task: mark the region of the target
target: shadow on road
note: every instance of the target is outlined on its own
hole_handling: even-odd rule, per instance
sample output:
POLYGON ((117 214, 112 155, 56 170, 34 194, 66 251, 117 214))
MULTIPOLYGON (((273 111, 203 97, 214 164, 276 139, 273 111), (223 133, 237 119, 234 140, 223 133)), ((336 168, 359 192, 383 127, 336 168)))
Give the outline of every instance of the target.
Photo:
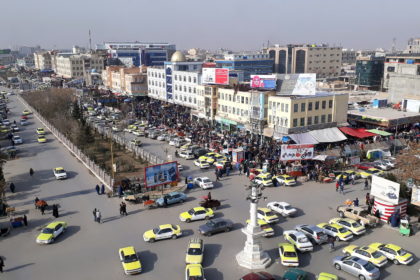
POLYGON ((206 280, 222 280, 224 279, 223 275, 224 274, 215 268, 206 268, 208 269, 204 269, 204 273, 206 277, 206 280))
POLYGON ((141 251, 143 252, 138 252, 138 256, 139 258, 142 262, 142 274, 149 272, 154 270, 154 266, 158 259, 156 254, 152 252, 148 251, 141 251))
POLYGON ((220 244, 205 244, 204 246, 205 256, 203 264, 204 267, 208 267, 212 265, 219 254, 222 248, 222 245, 220 244))
MULTIPOLYGON (((64 198, 72 197, 74 196, 83 195, 95 192, 97 192, 93 189, 86 189, 88 190, 77 191, 71 192, 53 196, 42 197, 38 197, 41 199, 47 201, 47 203, 52 200, 58 200, 64 198)), ((33 204, 33 200, 29 201, 13 204, 13 206, 18 207, 26 205, 33 204)))
POLYGON ((102 218, 101 223, 105 223, 120 219, 121 218, 123 217, 121 215, 117 215, 115 216, 108 217, 106 218, 102 218))
POLYGON ((182 237, 187 237, 193 235, 194 235, 194 231, 191 229, 186 229, 182 230, 182 237))
POLYGON ((219 210, 230 208, 232 206, 229 204, 223 204, 216 209, 219 210))
POLYGON ((23 268, 29 266, 36 264, 34 263, 28 263, 26 264, 17 266, 4 270, 5 272, 9 272, 23 268))
POLYGON ((55 241, 54 243, 59 243, 63 242, 67 239, 73 237, 74 235, 75 234, 80 231, 80 226, 67 226, 67 227, 66 231, 59 236, 55 241))
POLYGON ((80 212, 78 211, 66 211, 68 212, 59 213, 59 218, 72 215, 80 212))

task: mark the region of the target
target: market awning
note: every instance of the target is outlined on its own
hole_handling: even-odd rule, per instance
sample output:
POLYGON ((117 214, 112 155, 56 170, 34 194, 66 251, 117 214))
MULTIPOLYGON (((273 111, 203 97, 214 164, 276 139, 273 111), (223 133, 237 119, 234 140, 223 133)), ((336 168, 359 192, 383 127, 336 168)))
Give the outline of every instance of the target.
POLYGON ((302 133, 292 134, 288 136, 297 144, 319 144, 319 143, 314 137, 313 138, 309 132, 305 132, 307 133, 302 133))
POLYGON ((365 138, 369 137, 376 136, 376 134, 366 131, 366 129, 362 128, 357 128, 343 127, 338 128, 344 133, 351 136, 358 138, 365 138))
POLYGON ((308 132, 314 139, 320 143, 326 143, 339 142, 347 139, 345 135, 338 129, 338 128, 335 127, 331 128, 327 128, 323 129, 315 130, 308 132))
POLYGON ((375 129, 371 129, 366 131, 383 136, 389 136, 393 134, 382 130, 375 129))
POLYGON ((318 155, 313 158, 312 159, 312 160, 325 161, 330 159, 334 159, 335 158, 334 156, 326 155, 318 155))

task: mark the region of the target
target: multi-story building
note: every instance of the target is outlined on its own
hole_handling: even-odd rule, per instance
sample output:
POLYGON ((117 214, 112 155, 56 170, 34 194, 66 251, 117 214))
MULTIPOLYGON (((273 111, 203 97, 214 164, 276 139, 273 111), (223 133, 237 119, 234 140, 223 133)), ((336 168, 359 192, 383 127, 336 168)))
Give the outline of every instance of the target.
POLYGON ((8 65, 14 63, 15 58, 14 57, 12 54, 10 49, 0 49, 0 65, 8 65))
POLYGON ((299 133, 311 130, 333 127, 346 123, 347 119, 348 97, 347 93, 340 94, 334 93, 328 93, 317 93, 314 95, 273 95, 268 97, 268 127, 273 129, 276 133, 285 135, 290 134, 299 133))
POLYGON ((384 68, 384 83, 383 87, 388 90, 390 102, 401 102, 406 97, 420 97, 420 54, 392 54, 386 56, 384 68))
POLYGON ((408 42, 408 44, 406 50, 403 51, 403 53, 412 54, 419 54, 420 52, 420 38, 411 38, 408 42))
POLYGON ((200 119, 204 119, 212 122, 215 118, 217 111, 218 97, 217 99, 218 87, 220 86, 212 85, 197 85, 197 93, 196 97, 197 99, 197 105, 196 110, 191 111, 192 115, 200 119))
POLYGON ((268 74, 272 73, 274 61, 268 54, 260 53, 244 53, 240 54, 225 54, 223 60, 215 60, 216 67, 222 68, 226 68, 232 70, 243 71, 245 80, 249 80, 251 74, 260 75, 268 74))
POLYGON ((342 63, 343 65, 347 64, 355 64, 356 62, 356 57, 357 55, 355 50, 353 49, 342 49, 342 63))
POLYGON ((105 70, 102 73, 102 78, 103 84, 106 88, 119 95, 140 96, 147 96, 147 76, 146 67, 135 67, 129 68, 118 66, 107 66, 105 70))
POLYGON ((359 56, 356 62, 356 83, 359 87, 374 90, 378 90, 381 86, 383 77, 385 57, 367 56, 363 57, 359 56))
POLYGON ((35 64, 34 63, 34 57, 32 56, 27 56, 16 60, 16 64, 21 67, 32 68, 34 68, 35 64))
POLYGON ((318 78, 338 77, 341 73, 342 55, 342 47, 331 47, 325 44, 318 45, 310 44, 312 45, 307 44, 303 45, 289 45, 285 46, 275 45, 274 47, 270 47, 265 50, 271 59, 274 59, 274 67, 273 72, 283 74, 312 73, 316 73, 318 78))
POLYGON ((53 57, 55 56, 56 52, 54 51, 41 51, 39 52, 35 52, 34 55, 34 61, 35 69, 42 70, 54 70, 55 67, 53 63, 53 57))
POLYGON ((61 76, 64 78, 69 78, 73 79, 82 78, 86 77, 91 71, 95 71, 100 74, 104 68, 104 57, 100 55, 94 54, 85 54, 63 53, 58 53, 56 56, 56 67, 55 71, 57 75, 61 76))
POLYGON ((202 62, 197 62, 187 61, 184 55, 179 50, 172 55, 171 60, 164 63, 164 67, 150 67, 147 69, 148 81, 148 93, 149 97, 172 103, 173 103, 193 108, 197 108, 197 86, 201 84, 201 78, 202 62))
POLYGON ((102 45, 96 47, 98 48, 107 50, 109 57, 120 60, 123 64, 129 67, 134 66, 139 66, 143 65, 148 66, 163 66, 165 61, 168 61, 169 59, 175 51, 177 47, 173 44, 165 43, 153 43, 131 42, 106 42, 102 45))

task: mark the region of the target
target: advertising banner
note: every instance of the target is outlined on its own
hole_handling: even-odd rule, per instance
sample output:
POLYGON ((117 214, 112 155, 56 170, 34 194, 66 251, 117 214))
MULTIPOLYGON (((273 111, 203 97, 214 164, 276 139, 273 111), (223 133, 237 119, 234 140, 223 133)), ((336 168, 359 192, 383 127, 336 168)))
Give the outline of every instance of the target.
POLYGON ((251 75, 251 88, 255 88, 272 89, 276 89, 277 80, 277 76, 275 75, 251 75))
POLYGON ((312 144, 295 145, 291 144, 293 145, 281 145, 281 156, 280 160, 303 160, 312 159, 314 155, 314 145, 312 144))
POLYGON ((411 202, 412 204, 420 207, 420 186, 412 186, 412 197, 411 202))
POLYGON ((393 204, 398 204, 399 200, 400 184, 383 178, 375 175, 372 175, 371 195, 377 197, 382 200, 389 202, 393 204))
POLYGON ((205 84, 215 84, 228 85, 229 83, 229 69, 219 68, 203 68, 202 71, 202 83, 205 84))
POLYGON ((165 184, 169 184, 175 182, 177 182, 178 178, 178 173, 177 162, 176 161, 172 162, 169 162, 157 165, 145 167, 145 181, 146 187, 153 187, 165 184))
POLYGON ((292 94, 295 95, 315 95, 316 93, 316 74, 312 73, 308 74, 299 74, 294 88, 292 94))

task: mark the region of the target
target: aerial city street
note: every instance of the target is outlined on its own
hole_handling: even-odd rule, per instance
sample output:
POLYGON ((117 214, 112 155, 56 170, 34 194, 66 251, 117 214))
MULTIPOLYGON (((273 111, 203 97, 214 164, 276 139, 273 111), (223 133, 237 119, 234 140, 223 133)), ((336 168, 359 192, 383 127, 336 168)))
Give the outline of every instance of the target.
MULTIPOLYGON (((179 4, 169 3, 157 18, 176 29, 189 28, 191 32, 175 36, 159 23, 145 26, 130 9, 121 19, 119 32, 103 18, 115 16, 111 6, 103 9, 101 18, 93 17, 87 26, 69 26, 63 22, 72 18, 67 14, 54 26, 42 26, 35 20, 21 19, 39 29, 31 33, 18 23, 13 31, 6 23, 11 15, 0 20, 0 110, 0 279, 17 280, 129 279, 248 280, 420 279, 420 36, 412 26, 401 20, 397 29, 384 20, 383 15, 394 15, 393 7, 384 5, 380 17, 341 24, 341 35, 329 21, 302 10, 302 15, 316 20, 312 32, 302 30, 302 26, 312 24, 306 18, 283 30, 297 15, 284 15, 290 21, 276 20, 274 10, 301 9, 297 3, 269 3, 264 17, 244 2, 224 3, 216 0, 211 5, 227 6, 220 10, 210 8, 214 20, 226 19, 226 12, 237 14, 235 3, 243 7, 242 15, 229 23, 230 36, 212 33, 227 26, 198 18, 197 22, 205 32, 200 35, 190 19, 169 20, 177 10, 196 16, 201 11, 194 2, 179 4), (375 21, 389 31, 382 34, 369 25, 375 21), (131 33, 126 30, 139 26, 141 32, 131 33), (257 26, 250 26, 246 18, 253 18, 257 26), (243 34, 234 28, 250 30, 243 34)), ((131 3, 132 9, 148 9, 143 21, 152 21, 160 3, 131 3)), ((358 10, 335 2, 330 8, 336 21, 343 9, 358 10)), ((55 10, 45 11, 31 3, 27 7, 47 18, 55 10)), ((91 3, 83 3, 86 13, 98 8, 91 3)), ((330 16, 319 7, 311 6, 322 17, 330 16)), ((356 0, 367 9, 378 6, 356 0)), ((80 13, 80 22, 87 21, 87 15, 80 13)))

